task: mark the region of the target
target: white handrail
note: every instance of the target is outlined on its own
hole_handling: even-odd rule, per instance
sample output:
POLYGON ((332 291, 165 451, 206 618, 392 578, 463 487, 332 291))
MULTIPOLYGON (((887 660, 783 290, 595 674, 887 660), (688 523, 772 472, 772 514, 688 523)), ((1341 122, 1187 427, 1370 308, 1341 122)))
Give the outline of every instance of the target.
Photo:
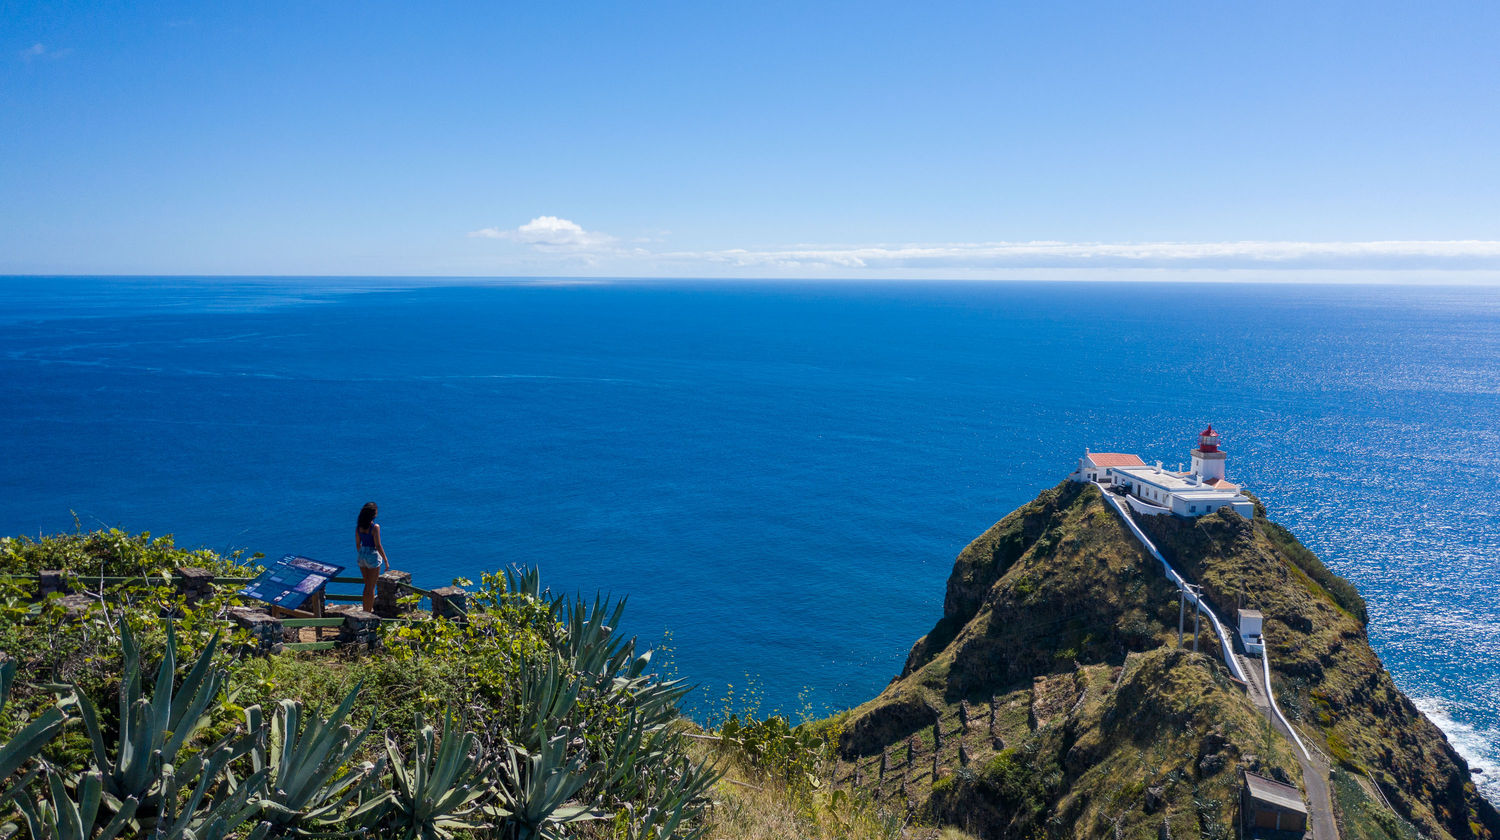
POLYGON ((1151 555, 1161 563, 1168 578, 1174 582, 1194 606, 1206 614, 1211 622, 1220 641, 1223 659, 1235 677, 1243 682, 1248 682, 1248 678, 1239 665, 1233 652, 1231 638, 1224 630, 1223 626, 1211 608, 1195 593, 1189 588, 1185 579, 1173 568, 1139 527, 1120 502, 1116 499, 1097 482, 1092 482, 1120 515, 1132 533, 1151 555))
POLYGON ((1269 645, 1262 655, 1266 693, 1271 709, 1283 725, 1302 754, 1305 760, 1311 763, 1312 759, 1306 747, 1280 709, 1276 701, 1271 683, 1271 676, 1269 664, 1269 645))

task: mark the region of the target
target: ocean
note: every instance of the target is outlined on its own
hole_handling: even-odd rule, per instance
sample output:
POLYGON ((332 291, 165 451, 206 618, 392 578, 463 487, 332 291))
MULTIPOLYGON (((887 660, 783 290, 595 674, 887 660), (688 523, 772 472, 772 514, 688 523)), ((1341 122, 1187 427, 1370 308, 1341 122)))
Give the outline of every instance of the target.
POLYGON ((1500 443, 1500 289, 1339 285, 554 281, 363 278, 11 278, 0 278, 0 534, 32 534, 105 526, 176 536, 180 545, 306 555, 352 566, 349 532, 361 503, 377 500, 390 559, 429 586, 511 565, 537 565, 553 589, 629 595, 626 631, 667 649, 674 670, 700 684, 693 709, 706 716, 732 702, 793 714, 854 706, 878 693, 941 613, 945 580, 957 551, 1000 517, 1062 479, 1085 449, 1134 452, 1176 467, 1209 422, 1222 433, 1230 473, 1369 600, 1371 641, 1397 682, 1468 757, 1487 796, 1500 802, 1500 534, 1494 462, 1500 443))

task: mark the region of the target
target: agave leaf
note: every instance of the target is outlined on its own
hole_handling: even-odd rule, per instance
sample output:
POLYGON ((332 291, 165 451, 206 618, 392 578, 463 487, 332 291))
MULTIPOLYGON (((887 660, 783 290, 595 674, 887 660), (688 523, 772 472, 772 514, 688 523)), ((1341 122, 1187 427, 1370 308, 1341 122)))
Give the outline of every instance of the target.
POLYGON ((8 701, 10 692, 14 679, 14 675, 17 669, 17 664, 13 661, 7 660, 0 663, 0 712, 3 712, 5 706, 8 701))
POLYGON ((157 732, 164 733, 171 730, 172 689, 176 673, 176 645, 174 624, 167 622, 167 640, 152 696, 150 725, 157 732))
MULTIPOLYGON (((8 777, 27 761, 38 756, 42 748, 61 730, 64 720, 63 712, 55 708, 51 708, 26 725, 10 740, 0 746, 0 782, 8 777)), ((0 808, 4 805, 15 792, 20 790, 21 785, 16 785, 11 789, 0 791, 0 808)))

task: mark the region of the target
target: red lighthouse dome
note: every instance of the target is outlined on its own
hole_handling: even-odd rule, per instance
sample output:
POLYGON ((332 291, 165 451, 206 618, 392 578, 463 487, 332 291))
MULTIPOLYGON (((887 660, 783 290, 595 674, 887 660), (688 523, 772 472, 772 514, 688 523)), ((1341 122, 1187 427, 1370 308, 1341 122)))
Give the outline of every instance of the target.
POLYGON ((1219 435, 1215 432, 1210 424, 1200 435, 1199 450, 1205 453, 1218 452, 1219 435))

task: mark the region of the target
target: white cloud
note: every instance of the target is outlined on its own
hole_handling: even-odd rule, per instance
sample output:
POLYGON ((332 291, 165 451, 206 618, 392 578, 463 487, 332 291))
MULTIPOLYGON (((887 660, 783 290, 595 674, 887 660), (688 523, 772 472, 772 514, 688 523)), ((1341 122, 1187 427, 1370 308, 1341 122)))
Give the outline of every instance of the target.
POLYGON ((36 43, 31 46, 22 50, 18 54, 21 61, 27 63, 41 59, 59 59, 71 54, 72 48, 67 48, 60 50, 51 50, 41 43, 36 43))
POLYGON ((539 216, 516 228, 486 228, 469 232, 469 237, 504 240, 526 246, 534 253, 522 269, 547 272, 549 263, 560 268, 581 263, 604 272, 645 276, 731 276, 969 278, 1026 276, 1027 272, 1056 270, 1068 274, 1126 274, 1137 276, 1162 272, 1184 274, 1251 272, 1266 278, 1294 276, 1287 272, 1392 272, 1414 277, 1414 271, 1480 271, 1493 278, 1500 270, 1500 240, 1380 240, 1347 242, 1264 240, 1201 242, 1160 241, 1134 242, 1001 241, 846 245, 797 245, 783 248, 694 250, 667 250, 656 236, 619 239, 556 216, 539 216))
POLYGON ((469 237, 507 240, 529 245, 543 251, 583 251, 604 249, 614 245, 615 238, 605 234, 586 230, 573 221, 554 216, 540 216, 514 229, 486 228, 470 232, 469 237))
POLYGON ((747 267, 853 269, 893 269, 1094 268, 1430 268, 1435 269, 1500 268, 1500 240, 1419 241, 1395 240, 1358 242, 1251 241, 1210 242, 1078 243, 1055 241, 955 243, 849 246, 800 246, 784 249, 753 250, 747 249, 664 253, 665 258, 747 267))

